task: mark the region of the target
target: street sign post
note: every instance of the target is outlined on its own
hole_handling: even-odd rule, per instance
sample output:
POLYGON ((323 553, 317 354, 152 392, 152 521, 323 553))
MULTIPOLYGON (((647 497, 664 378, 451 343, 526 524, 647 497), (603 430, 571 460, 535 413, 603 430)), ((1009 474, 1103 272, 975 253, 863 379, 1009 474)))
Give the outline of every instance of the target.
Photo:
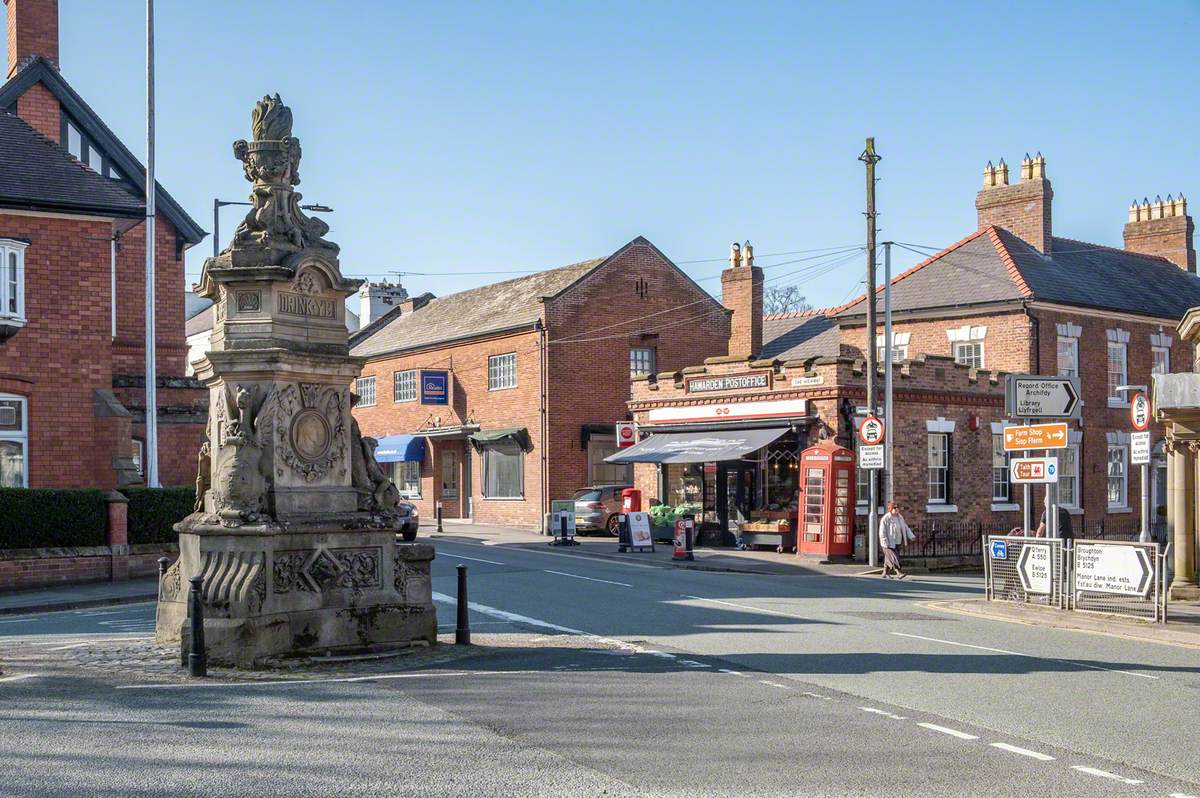
POLYGON ((1151 458, 1150 431, 1132 432, 1130 436, 1131 447, 1130 451, 1131 455, 1131 464, 1136 465, 1149 465, 1151 458))
POLYGON ((634 422, 624 421, 622 422, 616 422, 616 441, 619 448, 634 446, 637 442, 636 424, 634 422))
POLYGON ((1148 427, 1150 423, 1150 403, 1148 398, 1145 393, 1139 392, 1132 397, 1130 404, 1130 415, 1132 427, 1136 431, 1145 431, 1148 427))
POLYGON ((1022 546, 1018 559, 1018 571, 1024 590, 1028 593, 1047 595, 1051 594, 1052 580, 1052 565, 1051 546, 1046 544, 1027 544, 1022 546))
POLYGON ((1061 422, 1023 426, 1010 426, 1003 429, 1003 442, 1005 451, 1018 451, 1041 450, 1064 448, 1068 445, 1068 428, 1066 423, 1061 422))
POLYGON ((885 436, 885 426, 882 420, 872 415, 864 418, 859 427, 858 433, 862 443, 869 446, 873 446, 882 444, 885 436))
POLYGON ((1010 470, 1011 482, 1015 484, 1043 484, 1058 483, 1058 458, 1054 457, 1032 458, 1015 459, 1011 461, 1010 470))
POLYGON ((1080 414, 1079 391, 1074 378, 1068 377, 1014 374, 1008 376, 1006 383, 1006 408, 1008 417, 1023 419, 1064 418, 1077 418, 1080 414))
POLYGON ((1075 545, 1075 591, 1094 592, 1146 597, 1152 585, 1153 567, 1150 560, 1150 554, 1144 547, 1112 544, 1080 543, 1075 545))
POLYGON ((879 470, 885 468, 885 447, 882 445, 860 445, 857 449, 857 455, 858 459, 857 464, 859 468, 871 470, 879 470))

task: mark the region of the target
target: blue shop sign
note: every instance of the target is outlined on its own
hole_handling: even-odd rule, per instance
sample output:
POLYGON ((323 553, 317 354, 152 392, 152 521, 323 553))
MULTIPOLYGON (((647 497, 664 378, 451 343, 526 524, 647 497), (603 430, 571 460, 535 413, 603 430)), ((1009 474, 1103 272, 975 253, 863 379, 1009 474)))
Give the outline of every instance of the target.
POLYGON ((436 405, 449 405, 449 372, 445 370, 421 370, 420 375, 421 404, 436 405))

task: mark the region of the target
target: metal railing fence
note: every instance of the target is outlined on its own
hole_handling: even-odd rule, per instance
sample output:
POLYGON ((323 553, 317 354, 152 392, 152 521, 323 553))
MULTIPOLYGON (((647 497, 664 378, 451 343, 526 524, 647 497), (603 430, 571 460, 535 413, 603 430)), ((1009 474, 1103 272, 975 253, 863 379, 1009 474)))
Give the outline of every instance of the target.
POLYGON ((988 535, 980 540, 986 551, 984 559, 986 596, 989 601, 1005 601, 1061 608, 1066 607, 1065 550, 1063 540, 1007 535, 988 535))

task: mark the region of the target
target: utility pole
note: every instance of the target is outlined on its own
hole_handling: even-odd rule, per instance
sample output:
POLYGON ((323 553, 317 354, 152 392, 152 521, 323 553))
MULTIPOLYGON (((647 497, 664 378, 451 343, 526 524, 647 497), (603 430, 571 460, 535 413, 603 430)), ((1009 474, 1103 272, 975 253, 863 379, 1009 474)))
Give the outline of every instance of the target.
POLYGON ((159 487, 158 470, 155 321, 155 212, 156 186, 154 166, 155 154, 154 71, 154 11, 153 0, 147 0, 147 40, 146 66, 147 84, 147 147, 145 191, 146 195, 145 208, 146 217, 145 238, 146 263, 145 308, 145 429, 146 437, 144 451, 146 484, 150 487, 159 487))
MULTIPOLYGON (((873 137, 867 137, 866 147, 859 159, 866 164, 867 219, 867 293, 867 318, 866 341, 867 356, 866 399, 869 415, 876 415, 876 399, 875 382, 877 365, 876 332, 876 241, 875 166, 882 158, 876 154, 873 137)), ((878 470, 873 468, 870 472, 868 511, 868 536, 869 566, 878 566, 878 470)), ((885 426, 885 437, 893 432, 885 426)), ((885 345, 885 351, 891 348, 885 345)))

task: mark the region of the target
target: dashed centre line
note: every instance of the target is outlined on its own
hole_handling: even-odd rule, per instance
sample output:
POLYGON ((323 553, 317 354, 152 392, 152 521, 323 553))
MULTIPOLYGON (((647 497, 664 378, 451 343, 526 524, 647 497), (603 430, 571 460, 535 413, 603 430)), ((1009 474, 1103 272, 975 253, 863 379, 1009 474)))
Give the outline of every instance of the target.
POLYGON ((1128 785, 1134 785, 1143 784, 1144 782, 1140 780, 1123 777, 1119 775, 1095 768, 1085 766, 1075 765, 1072 769, 1087 774, 1118 781, 1128 785))
POLYGON ((879 715, 896 720, 905 720, 906 716, 901 716, 884 710, 872 707, 860 706, 859 709, 866 712, 879 715))
POLYGON ((954 729, 926 722, 921 722, 916 725, 918 725, 924 728, 935 731, 964 740, 976 740, 980 737, 954 729))
POLYGON ((759 683, 771 686, 782 689, 788 690, 792 689, 789 686, 779 683, 763 679, 758 680, 759 683))
POLYGON ((544 572, 552 574, 574 578, 589 581, 615 585, 626 587, 632 587, 631 584, 596 578, 590 577, 564 572, 548 569, 543 569, 544 572))
POLYGON ((989 746, 1045 762, 1054 761, 1055 757, 1042 753, 1000 742, 989 743, 989 746))

